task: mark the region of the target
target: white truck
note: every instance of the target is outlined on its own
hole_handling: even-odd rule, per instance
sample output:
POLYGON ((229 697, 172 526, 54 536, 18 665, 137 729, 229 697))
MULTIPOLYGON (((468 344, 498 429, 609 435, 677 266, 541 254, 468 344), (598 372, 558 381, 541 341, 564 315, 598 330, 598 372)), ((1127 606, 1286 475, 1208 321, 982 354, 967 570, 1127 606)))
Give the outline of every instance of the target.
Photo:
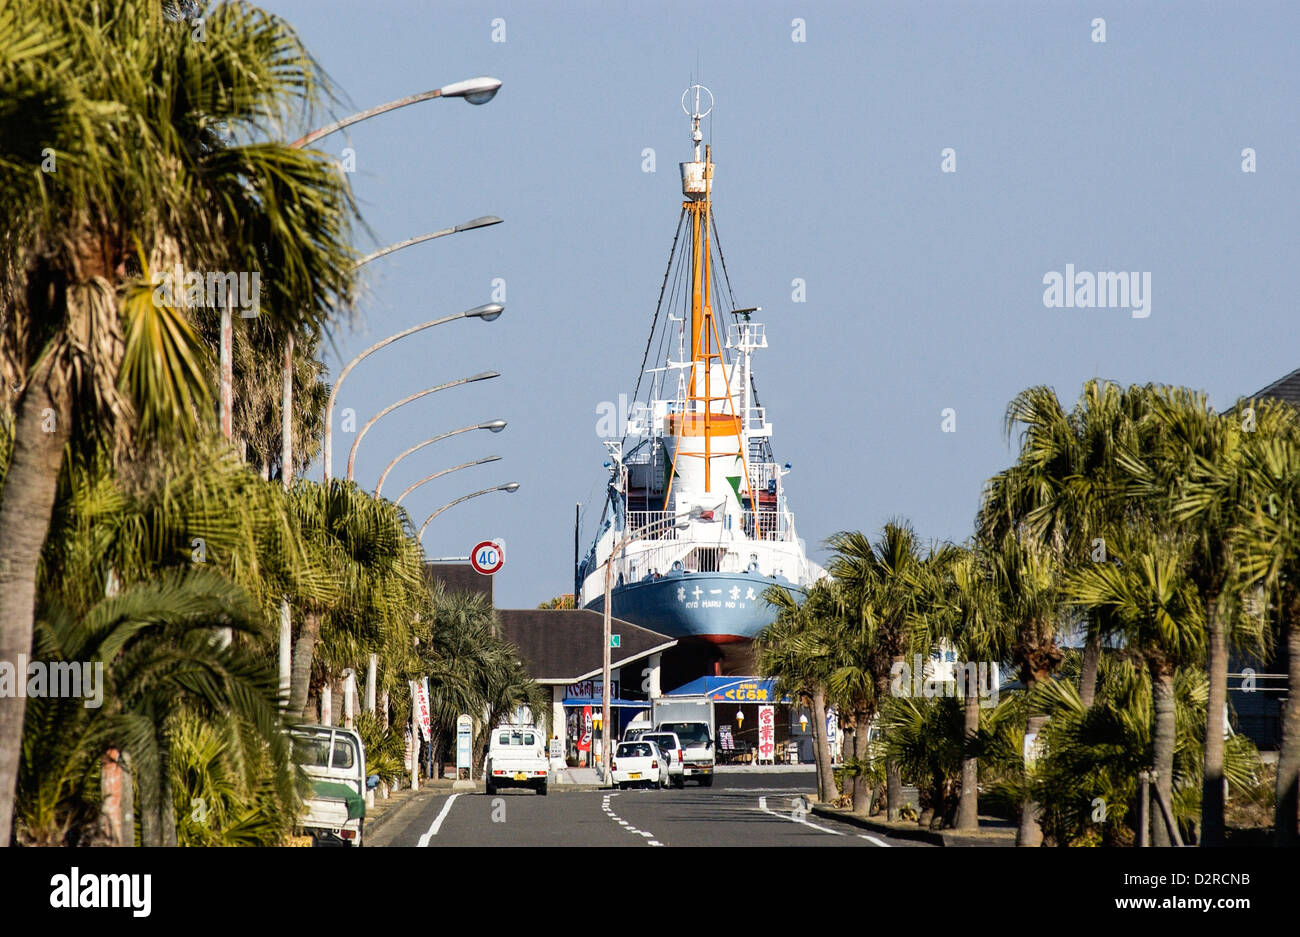
POLYGON ((356 732, 347 728, 316 725, 290 726, 294 760, 312 780, 312 794, 305 802, 300 824, 305 839, 310 836, 311 845, 339 845, 357 847, 363 846, 366 790, 372 786, 366 777, 364 745, 356 732))
POLYGON ((501 725, 492 731, 484 767, 486 791, 489 795, 495 794, 499 788, 512 786, 531 787, 541 796, 547 795, 549 776, 549 762, 546 737, 535 725, 501 725))
POLYGON ((716 759, 714 739, 714 704, 706 695, 654 699, 652 703, 652 718, 655 732, 670 732, 676 734, 682 746, 682 780, 695 780, 702 786, 712 786, 716 759))

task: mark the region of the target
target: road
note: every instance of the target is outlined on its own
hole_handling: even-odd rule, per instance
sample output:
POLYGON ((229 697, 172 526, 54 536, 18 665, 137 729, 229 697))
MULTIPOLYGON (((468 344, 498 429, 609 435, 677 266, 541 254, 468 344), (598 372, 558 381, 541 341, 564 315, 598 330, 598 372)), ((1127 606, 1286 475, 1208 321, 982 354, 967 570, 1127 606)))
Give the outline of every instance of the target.
POLYGON ((815 782, 811 774, 718 774, 711 789, 688 783, 685 789, 611 791, 607 790, 566 791, 557 784, 545 798, 528 791, 505 791, 491 797, 481 792, 435 795, 398 817, 368 841, 371 846, 395 845, 432 847, 501 845, 520 846, 620 846, 650 848, 661 846, 761 846, 908 847, 917 845, 804 812, 799 794, 813 791, 815 782))

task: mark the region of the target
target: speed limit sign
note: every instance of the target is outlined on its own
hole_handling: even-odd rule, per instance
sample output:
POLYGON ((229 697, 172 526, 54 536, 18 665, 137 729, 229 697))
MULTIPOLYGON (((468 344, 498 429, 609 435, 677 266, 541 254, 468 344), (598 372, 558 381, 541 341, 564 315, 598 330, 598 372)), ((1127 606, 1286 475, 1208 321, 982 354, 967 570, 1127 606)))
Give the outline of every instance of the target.
POLYGON ((471 566, 477 572, 483 575, 491 575, 500 570, 504 564, 504 545, 498 541, 481 541, 475 545, 470 555, 471 566))

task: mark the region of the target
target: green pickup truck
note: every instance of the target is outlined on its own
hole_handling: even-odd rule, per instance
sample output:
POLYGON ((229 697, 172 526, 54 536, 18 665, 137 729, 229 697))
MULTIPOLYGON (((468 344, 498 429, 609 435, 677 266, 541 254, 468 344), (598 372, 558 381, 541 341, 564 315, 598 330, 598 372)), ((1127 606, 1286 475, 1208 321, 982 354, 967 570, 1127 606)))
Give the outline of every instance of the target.
POLYGON ((298 725, 290 728, 295 762, 313 779, 313 793, 305 803, 300 825, 304 834, 311 837, 313 846, 338 845, 360 847, 364 841, 365 795, 368 787, 363 743, 355 731, 346 728, 315 725, 298 725))

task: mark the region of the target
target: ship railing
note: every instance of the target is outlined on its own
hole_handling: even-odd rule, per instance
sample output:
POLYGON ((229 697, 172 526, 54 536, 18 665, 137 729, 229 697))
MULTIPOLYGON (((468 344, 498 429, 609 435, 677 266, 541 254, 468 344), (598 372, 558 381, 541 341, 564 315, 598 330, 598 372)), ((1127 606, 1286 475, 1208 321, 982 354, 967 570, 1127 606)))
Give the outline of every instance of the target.
POLYGON ((729 325, 727 329, 726 342, 726 348, 742 350, 746 346, 750 349, 767 348, 767 343, 764 323, 748 322, 729 325))
POLYGON ((677 512, 665 511, 644 511, 635 510, 627 512, 627 530, 637 530, 650 525, 658 525, 653 532, 654 539, 676 539, 678 533, 674 524, 678 516, 677 512))
POLYGON ((786 541, 794 538, 794 526, 792 514, 787 511, 769 510, 743 511, 742 526, 745 534, 752 539, 770 541, 786 541))
POLYGON ((751 462, 748 467, 748 473, 750 482, 755 489, 760 492, 770 492, 775 493, 779 469, 778 464, 773 462, 751 462))

